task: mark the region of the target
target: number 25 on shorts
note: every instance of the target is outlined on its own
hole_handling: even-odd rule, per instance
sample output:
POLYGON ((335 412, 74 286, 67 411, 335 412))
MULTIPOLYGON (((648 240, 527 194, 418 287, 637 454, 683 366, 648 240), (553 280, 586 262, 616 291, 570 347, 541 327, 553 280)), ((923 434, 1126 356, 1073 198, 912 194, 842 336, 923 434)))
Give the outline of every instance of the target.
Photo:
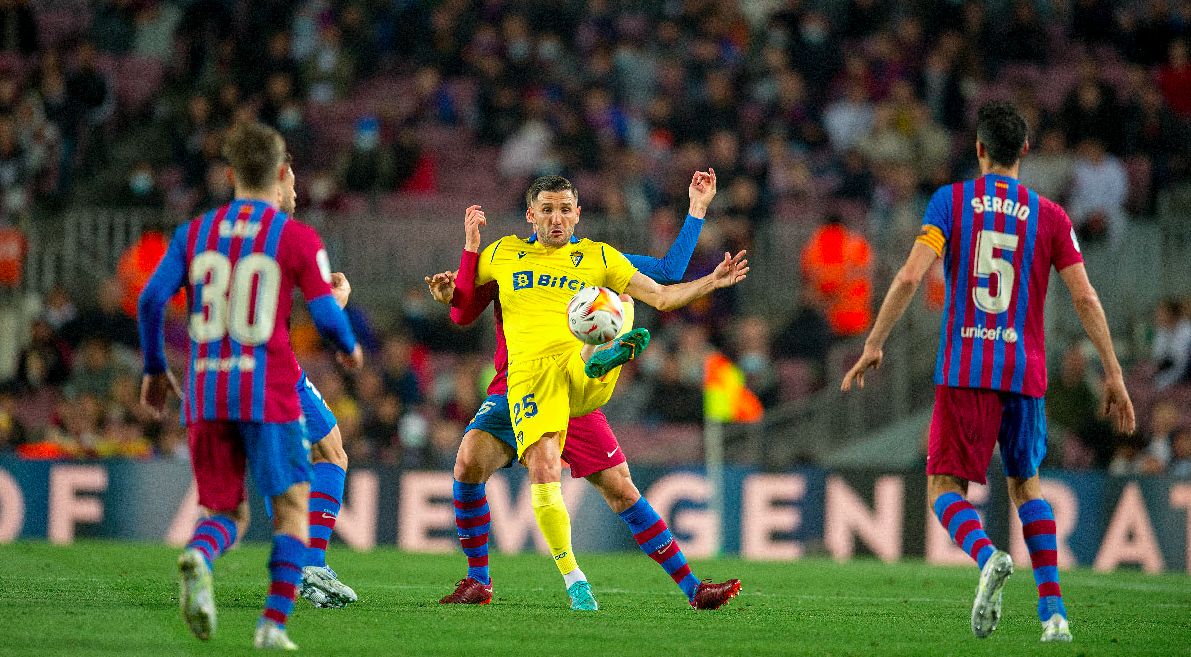
POLYGON ((538 411, 538 407, 534 399, 534 393, 530 393, 524 397, 520 402, 514 404, 513 410, 514 426, 518 426, 522 419, 534 417, 538 411))

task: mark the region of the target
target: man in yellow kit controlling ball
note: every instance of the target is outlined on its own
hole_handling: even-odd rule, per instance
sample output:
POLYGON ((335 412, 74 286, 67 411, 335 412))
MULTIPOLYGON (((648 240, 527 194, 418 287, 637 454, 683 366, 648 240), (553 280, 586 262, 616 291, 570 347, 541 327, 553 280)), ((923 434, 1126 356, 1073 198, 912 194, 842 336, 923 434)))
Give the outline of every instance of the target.
POLYGON ((649 332, 643 328, 630 330, 633 321, 632 300, 627 302, 622 336, 600 347, 584 346, 568 330, 566 310, 570 298, 583 287, 600 286, 648 303, 662 312, 677 309, 719 288, 731 286, 744 279, 749 269, 743 253, 728 254, 712 273, 695 281, 665 286, 643 275, 617 249, 603 243, 574 237, 574 229, 581 215, 576 189, 565 177, 547 176, 535 180, 526 194, 527 220, 536 230, 529 239, 509 235, 488 246, 480 255, 475 286, 496 281, 509 357, 508 397, 518 456, 529 471, 534 515, 571 595, 590 598, 590 604, 573 605, 577 608, 598 608, 572 551, 570 519, 561 495, 561 456, 569 418, 592 412, 609 401, 619 375, 619 366, 636 357, 649 343, 649 332))

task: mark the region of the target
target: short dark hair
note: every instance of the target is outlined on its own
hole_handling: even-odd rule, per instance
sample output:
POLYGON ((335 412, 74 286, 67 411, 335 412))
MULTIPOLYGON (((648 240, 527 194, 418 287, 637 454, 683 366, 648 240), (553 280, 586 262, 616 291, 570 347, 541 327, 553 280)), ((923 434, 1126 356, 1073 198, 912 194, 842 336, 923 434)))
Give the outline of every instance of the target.
POLYGON ((1019 160, 1027 139, 1027 126, 1024 118, 1012 104, 1002 101, 994 101, 985 104, 978 110, 977 138, 984 146, 990 159, 997 164, 1012 166, 1019 160))
POLYGON ((239 124, 231 128, 225 138, 222 153, 235 172, 236 177, 242 185, 252 189, 263 189, 267 187, 270 177, 276 175, 279 168, 286 160, 287 153, 284 140, 278 131, 264 124, 252 122, 239 124))
POLYGON ((578 195, 577 188, 567 179, 561 176, 553 175, 538 177, 531 185, 526 193, 526 200, 527 206, 531 206, 541 192, 558 192, 571 191, 575 198, 577 205, 578 201, 578 195))

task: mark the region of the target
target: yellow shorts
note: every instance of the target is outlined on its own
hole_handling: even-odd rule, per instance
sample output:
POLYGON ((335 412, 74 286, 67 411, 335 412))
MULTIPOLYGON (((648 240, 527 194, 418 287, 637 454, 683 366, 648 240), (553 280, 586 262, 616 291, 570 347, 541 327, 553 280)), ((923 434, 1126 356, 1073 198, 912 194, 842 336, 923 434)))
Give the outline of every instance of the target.
POLYGON ((573 350, 539 359, 510 364, 508 376, 508 396, 510 417, 517 443, 518 459, 526 449, 548 433, 558 433, 560 451, 565 443, 566 433, 570 418, 587 414, 606 404, 613 394, 620 369, 615 369, 598 380, 586 376, 580 347, 576 346, 573 350))
MULTIPOLYGON (((569 419, 591 413, 607 403, 614 392, 621 368, 617 367, 600 379, 592 379, 584 373, 585 363, 582 358, 582 345, 577 343, 572 350, 547 357, 510 364, 507 380, 510 417, 517 443, 518 459, 522 457, 526 448, 540 440, 544 434, 558 432, 560 449, 564 447, 569 419)), ((625 303, 625 316, 620 335, 632 329, 635 321, 634 303, 630 300, 625 303)))

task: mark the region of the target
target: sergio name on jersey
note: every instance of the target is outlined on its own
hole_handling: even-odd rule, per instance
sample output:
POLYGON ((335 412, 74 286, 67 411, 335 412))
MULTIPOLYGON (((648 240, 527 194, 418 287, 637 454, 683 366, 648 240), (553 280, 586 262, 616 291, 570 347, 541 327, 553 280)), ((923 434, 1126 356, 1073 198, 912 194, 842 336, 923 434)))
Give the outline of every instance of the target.
POLYGON ((607 244, 572 237, 570 243, 558 248, 545 247, 534 236, 526 238, 510 235, 497 240, 480 254, 476 280, 477 286, 495 280, 498 286, 510 363, 542 358, 575 349, 580 344, 568 330, 566 307, 572 296, 584 287, 601 286, 622 294, 636 270, 623 254, 607 244))

